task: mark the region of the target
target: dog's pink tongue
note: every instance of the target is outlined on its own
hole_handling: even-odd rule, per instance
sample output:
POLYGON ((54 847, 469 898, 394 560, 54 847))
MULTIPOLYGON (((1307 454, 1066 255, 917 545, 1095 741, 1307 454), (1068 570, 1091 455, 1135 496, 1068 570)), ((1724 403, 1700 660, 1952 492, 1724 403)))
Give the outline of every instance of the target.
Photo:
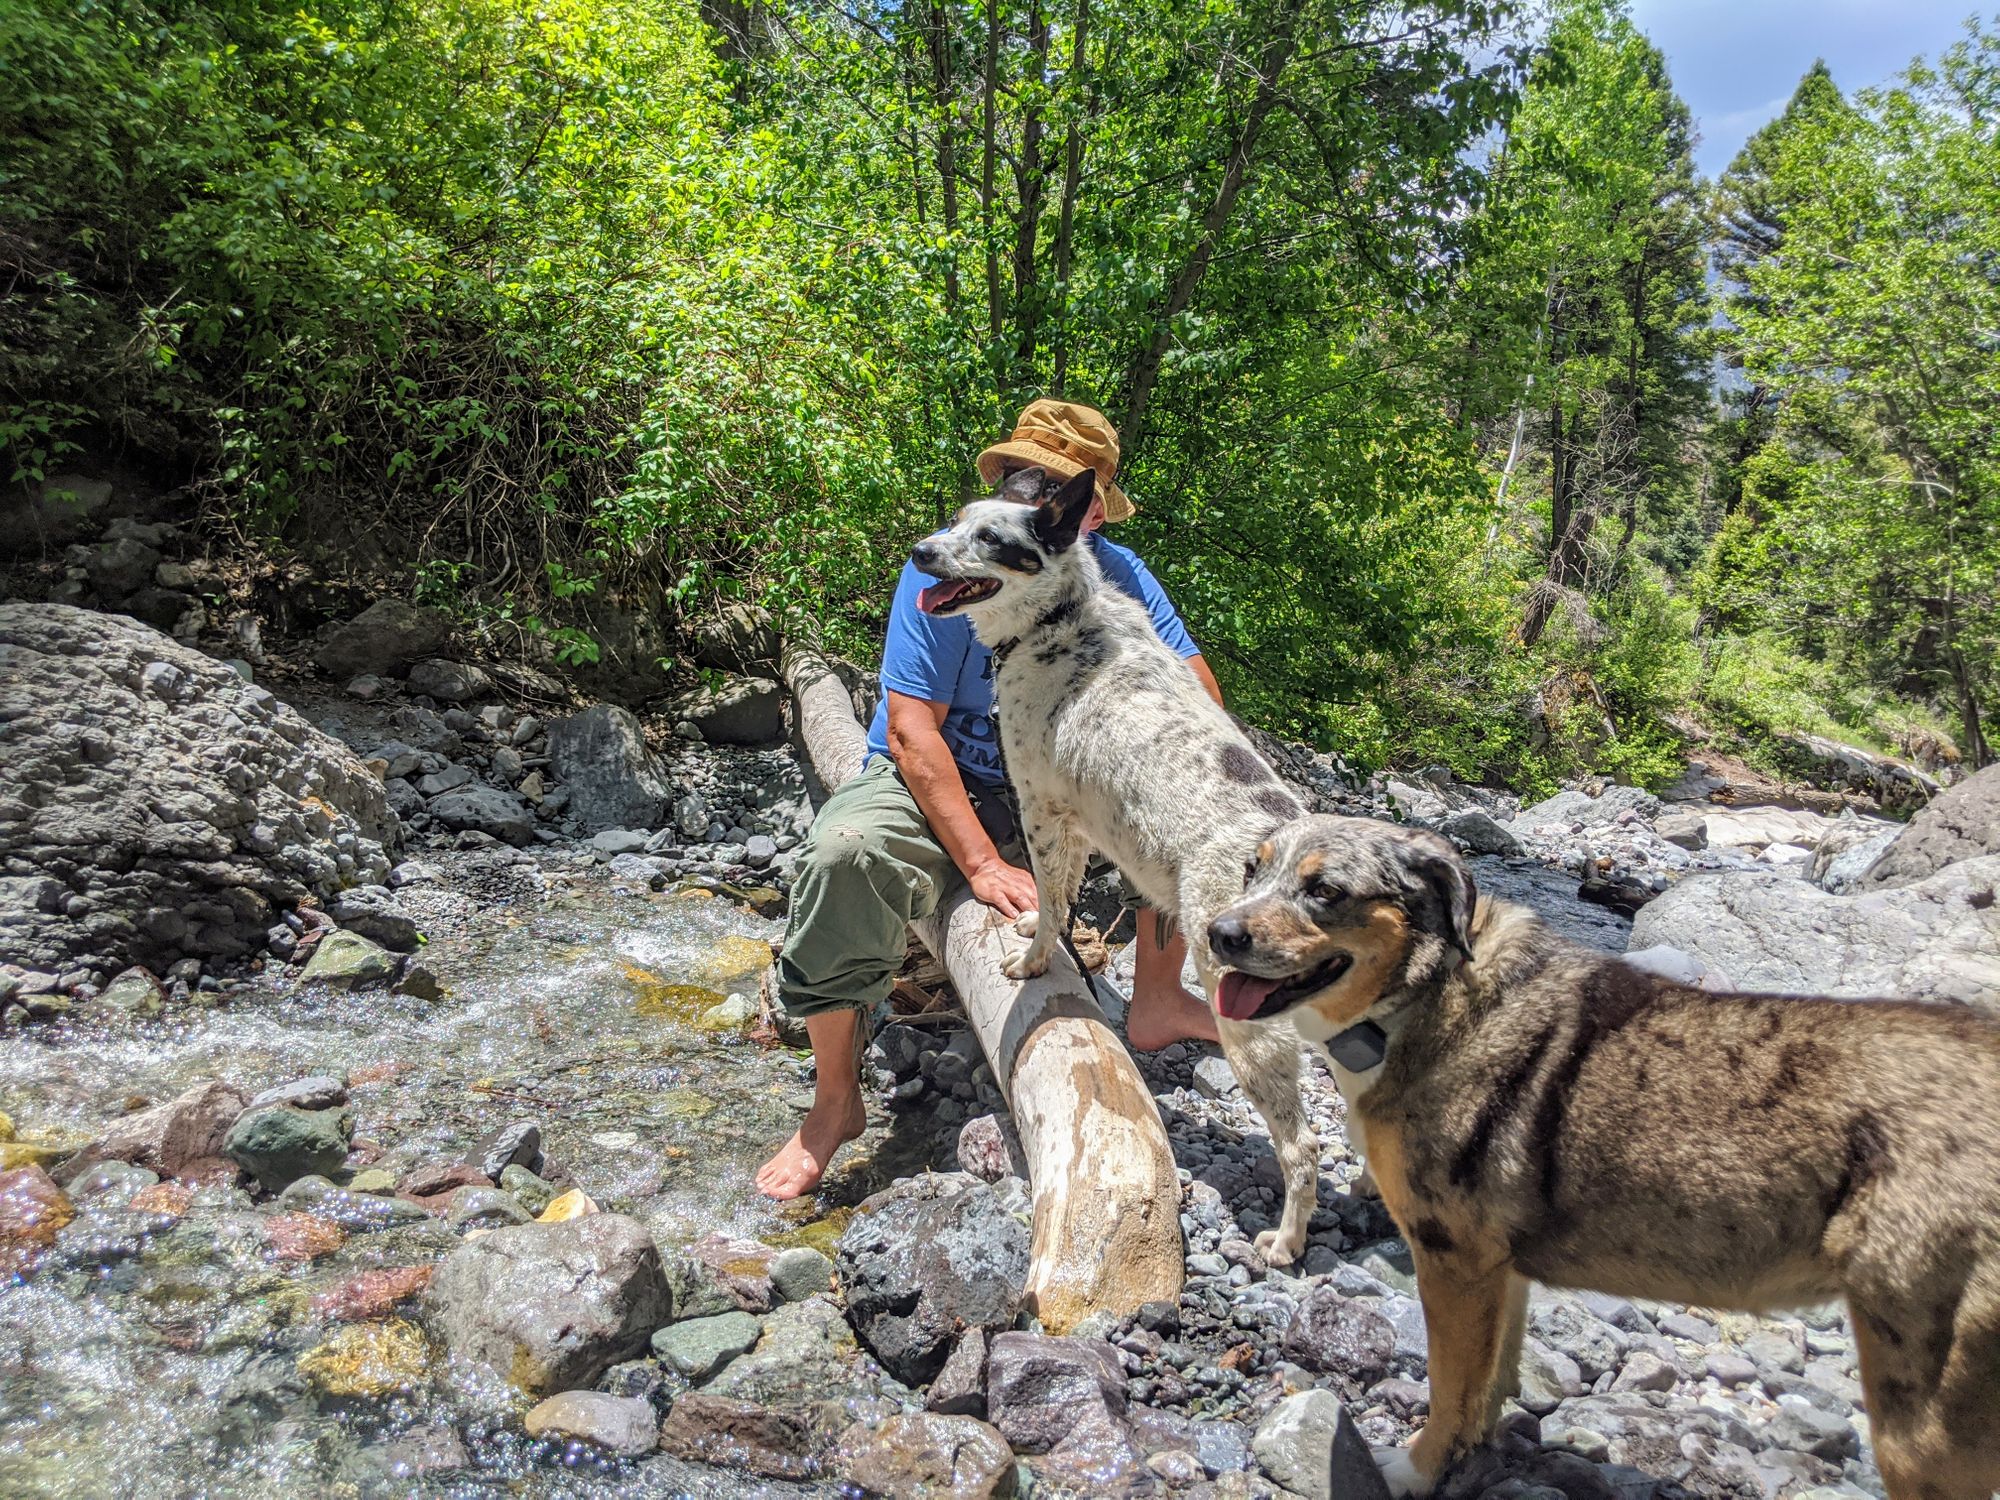
POLYGON ((1218 1010, 1224 1017, 1237 1020, 1250 1020, 1281 981, 1269 979, 1233 970, 1223 974, 1217 989, 1216 1004, 1218 1010))
POLYGON ((931 614, 941 604, 945 603, 965 589, 966 585, 963 580, 946 580, 925 587, 920 592, 918 603, 920 611, 931 614))

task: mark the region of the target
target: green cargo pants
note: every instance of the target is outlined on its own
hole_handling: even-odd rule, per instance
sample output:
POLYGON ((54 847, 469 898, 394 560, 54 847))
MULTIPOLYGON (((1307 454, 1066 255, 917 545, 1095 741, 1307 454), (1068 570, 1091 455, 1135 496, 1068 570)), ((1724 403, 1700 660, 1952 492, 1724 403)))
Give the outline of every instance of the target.
MULTIPOLYGON (((840 787, 821 809, 800 852, 793 880, 788 929, 777 967, 781 1002, 788 1013, 799 1018, 843 1008, 875 1009, 886 999, 905 960, 908 924, 931 914, 962 878, 890 758, 876 756, 862 774, 840 787)), ((1026 864, 1017 835, 999 845, 1003 858, 1026 864)))

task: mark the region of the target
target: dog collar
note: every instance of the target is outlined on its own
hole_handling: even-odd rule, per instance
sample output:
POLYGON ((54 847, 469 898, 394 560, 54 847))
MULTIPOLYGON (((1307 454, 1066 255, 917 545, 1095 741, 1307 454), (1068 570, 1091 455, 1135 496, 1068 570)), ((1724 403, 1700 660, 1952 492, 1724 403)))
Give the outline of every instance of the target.
POLYGON ((1372 1021, 1363 1019, 1333 1036, 1326 1045, 1329 1055, 1345 1071, 1355 1074, 1365 1073, 1381 1065, 1386 1057, 1387 1036, 1382 1027, 1372 1021))

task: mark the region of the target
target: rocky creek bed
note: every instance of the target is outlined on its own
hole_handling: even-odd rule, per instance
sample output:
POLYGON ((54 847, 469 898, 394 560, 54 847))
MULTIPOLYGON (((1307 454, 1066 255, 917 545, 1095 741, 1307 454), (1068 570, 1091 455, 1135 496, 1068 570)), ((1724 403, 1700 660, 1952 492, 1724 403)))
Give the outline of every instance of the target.
MULTIPOLYGON (((947 1013, 897 1018, 869 1048, 870 1127, 815 1200, 781 1209, 755 1194, 750 1175, 805 1105, 809 1065, 766 1027, 760 1000, 807 803, 805 771, 764 722, 739 728, 760 747, 718 746, 767 694, 711 690, 651 743, 621 710, 538 711, 475 670, 368 641, 340 660, 344 689, 302 680, 252 698, 243 675, 124 621, 108 646, 111 687, 72 690, 125 737, 95 749, 80 710, 52 701, 19 715, 50 766, 128 759, 132 776, 165 774, 133 747, 187 710, 224 716, 168 742, 184 760, 249 711, 273 748, 231 798, 187 785, 165 803, 211 831, 153 862, 77 858, 58 778, 20 778, 0 807, 17 955, 1 972, 0 1465, 9 1495, 398 1494, 1370 1495, 1365 1446, 1406 1441, 1426 1411, 1424 1327, 1405 1252, 1379 1205, 1353 1194, 1337 1092, 1315 1067, 1306 1088, 1324 1146, 1320 1203, 1301 1265, 1267 1269, 1251 1247, 1282 1193, 1267 1136, 1214 1049, 1180 1045, 1143 1060, 1181 1169, 1188 1283, 1178 1303, 1051 1338, 1022 1313, 1028 1206, 1002 1105, 970 1034, 947 1013), (193 927, 145 921, 164 891, 194 890, 212 914, 193 927), (109 914, 151 943, 155 970, 126 967, 109 914)), ((1873 818, 1659 801, 1627 788, 1580 787, 1533 808, 1438 777, 1364 783, 1326 757, 1272 744, 1271 754, 1318 807, 1428 822, 1467 846, 1483 890, 1531 905, 1577 941, 1767 988, 1865 986, 2000 1003, 1992 772, 1954 788, 1907 832, 1873 818)), ((1838 1308, 1769 1319, 1581 1294, 1537 1292, 1520 1395, 1501 1438, 1444 1492, 1489 1500, 1878 1495, 1849 1336, 1838 1308)), ((0 620, 0 650, 99 639, 101 616, 0 620)))

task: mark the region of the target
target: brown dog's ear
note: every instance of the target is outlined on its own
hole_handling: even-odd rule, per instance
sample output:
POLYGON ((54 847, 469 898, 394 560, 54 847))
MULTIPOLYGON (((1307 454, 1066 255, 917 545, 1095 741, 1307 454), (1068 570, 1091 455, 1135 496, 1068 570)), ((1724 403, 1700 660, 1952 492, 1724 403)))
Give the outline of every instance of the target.
POLYGON ((1061 552, 1074 544, 1094 496, 1096 474, 1087 468, 1064 483, 1051 498, 1037 508, 1034 524, 1038 540, 1052 552, 1061 552))
POLYGON ((1436 934, 1457 949, 1466 960, 1472 959, 1472 921, 1478 891, 1466 864, 1454 846, 1440 836, 1426 831, 1406 831, 1401 846, 1405 871, 1417 881, 1436 906, 1444 929, 1436 934))

